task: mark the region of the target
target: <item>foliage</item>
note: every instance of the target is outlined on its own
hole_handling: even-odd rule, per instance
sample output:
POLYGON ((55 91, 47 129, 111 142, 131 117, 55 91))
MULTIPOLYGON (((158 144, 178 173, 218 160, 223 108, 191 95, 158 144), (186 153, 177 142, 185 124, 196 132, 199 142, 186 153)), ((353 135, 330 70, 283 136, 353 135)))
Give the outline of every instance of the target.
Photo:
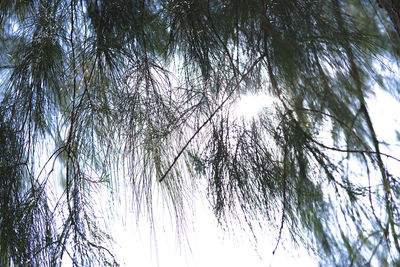
POLYGON ((399 40, 394 27, 374 2, 361 0, 299 1, 273 0, 160 0, 156 1, 54 0, 14 1, 0 2, 1 119, 0 124, 0 266, 57 266, 68 255, 76 266, 116 265, 117 261, 108 246, 108 235, 102 231, 91 204, 104 188, 118 198, 118 179, 128 179, 138 213, 144 211, 152 216, 154 194, 162 194, 178 224, 184 221, 189 189, 206 183, 209 198, 219 221, 229 227, 228 218, 232 216, 251 227, 260 220, 278 228, 278 247, 283 229, 287 229, 294 240, 302 242, 317 252, 322 266, 362 266, 376 263, 393 265, 400 261, 399 228, 399 174, 393 173, 388 166, 400 160, 382 152, 382 143, 374 128, 366 101, 375 92, 375 83, 395 97, 399 96, 398 81, 393 73, 385 76, 378 68, 398 65, 399 40), (261 92, 269 96, 272 104, 256 118, 248 121, 233 116, 236 101, 248 92, 261 92), (63 178, 63 192, 52 194, 51 187, 63 178), (356 175, 350 165, 362 166, 356 175))

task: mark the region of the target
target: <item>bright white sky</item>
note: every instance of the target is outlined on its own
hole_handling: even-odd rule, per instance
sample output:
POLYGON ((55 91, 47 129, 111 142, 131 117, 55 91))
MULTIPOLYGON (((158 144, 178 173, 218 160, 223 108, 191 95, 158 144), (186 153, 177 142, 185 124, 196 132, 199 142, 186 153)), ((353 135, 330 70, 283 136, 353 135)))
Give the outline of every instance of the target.
MULTIPOLYGON (((256 251, 254 242, 245 232, 234 226, 232 231, 226 233, 219 227, 206 199, 200 200, 198 196, 194 202, 193 215, 188 214, 189 219, 187 223, 186 239, 178 240, 176 232, 170 224, 170 218, 167 216, 157 215, 165 218, 164 221, 155 222, 156 239, 151 233, 150 225, 143 218, 137 223, 134 213, 125 212, 121 215, 125 218, 125 227, 120 223, 116 223, 113 233, 117 246, 115 250, 119 258, 125 262, 120 262, 122 266, 173 267, 218 267, 222 266, 237 267, 249 266, 253 267, 280 266, 305 266, 310 267, 317 266, 316 261, 310 257, 304 249, 291 246, 289 241, 282 240, 275 256, 271 256, 276 243, 278 231, 266 232, 257 232, 258 243, 256 251)), ((268 100, 265 95, 247 94, 237 104, 235 116, 248 120, 256 116, 263 107, 267 106, 268 100)))
MULTIPOLYGON (((114 250, 121 266, 172 267, 218 267, 222 266, 237 267, 249 266, 254 267, 283 267, 287 266, 306 267, 318 266, 316 260, 309 256, 305 249, 293 246, 287 239, 282 239, 276 255, 272 257, 272 252, 275 247, 278 231, 256 231, 258 242, 256 251, 254 241, 237 226, 232 227, 233 231, 225 232, 219 227, 206 199, 197 196, 188 215, 186 238, 178 239, 176 230, 171 225, 171 220, 161 208, 156 208, 156 218, 154 231, 150 228, 150 224, 144 219, 136 220, 136 215, 129 211, 129 204, 123 204, 120 212, 120 216, 116 216, 115 225, 109 225, 112 235, 117 245, 114 250)), ((394 132, 386 129, 400 129, 400 114, 399 103, 388 94, 376 88, 376 97, 369 100, 368 105, 377 133, 387 142, 394 144, 400 144, 396 139, 394 132)), ((252 119, 264 107, 268 107, 268 100, 266 96, 250 94, 245 96, 238 103, 236 116, 246 119, 252 119)), ((400 146, 396 145, 389 149, 382 148, 382 150, 395 156, 400 154, 400 146)), ((400 164, 392 164, 389 169, 397 168, 398 173, 400 173, 400 164)), ((67 256, 63 266, 71 266, 67 256)), ((132 203, 127 199, 124 203, 132 203)))
MULTIPOLYGON (((237 226, 237 231, 225 232, 218 226, 214 216, 206 201, 197 199, 194 204, 194 213, 189 222, 186 234, 188 242, 177 240, 177 233, 169 226, 170 219, 166 217, 164 222, 156 222, 156 241, 150 233, 149 224, 142 220, 137 223, 133 214, 126 213, 126 228, 120 226, 115 229, 116 241, 120 248, 116 250, 120 258, 126 262, 121 262, 122 266, 175 267, 218 267, 222 266, 237 267, 249 266, 253 267, 280 266, 295 266, 300 267, 305 266, 310 267, 317 266, 317 261, 307 254, 305 249, 293 246, 285 239, 281 240, 281 244, 275 256, 271 255, 276 242, 277 232, 257 232, 258 243, 256 251, 253 241, 237 226)), ((400 129, 399 119, 400 110, 396 101, 388 94, 376 88, 377 95, 368 102, 372 118, 379 136, 383 137, 388 142, 396 143, 394 131, 386 131, 388 125, 392 129, 400 129)), ((245 95, 237 105, 237 116, 247 119, 251 119, 266 106, 266 97, 253 94, 245 95)), ((395 151, 382 149, 395 155, 400 153, 400 146, 397 150, 394 146, 395 151)))
MULTIPOLYGON (((283 247, 277 250, 276 256, 272 257, 273 246, 276 244, 277 232, 270 234, 257 232, 258 243, 258 254, 248 236, 236 226, 237 231, 228 233, 219 228, 212 212, 203 201, 197 200, 194 207, 195 213, 192 218, 189 213, 188 229, 186 233, 188 242, 183 239, 181 244, 177 239, 177 235, 170 225, 170 219, 165 217, 164 223, 156 223, 156 242, 150 233, 149 224, 142 220, 137 224, 133 214, 126 214, 127 221, 126 228, 115 227, 116 242, 120 248, 116 248, 116 252, 126 262, 121 262, 121 266, 176 267, 218 267, 222 266, 237 267, 249 266, 253 267, 280 266, 317 266, 316 262, 308 256, 305 250, 287 247, 285 252, 283 247)), ((282 243, 287 244, 283 239, 282 243)))

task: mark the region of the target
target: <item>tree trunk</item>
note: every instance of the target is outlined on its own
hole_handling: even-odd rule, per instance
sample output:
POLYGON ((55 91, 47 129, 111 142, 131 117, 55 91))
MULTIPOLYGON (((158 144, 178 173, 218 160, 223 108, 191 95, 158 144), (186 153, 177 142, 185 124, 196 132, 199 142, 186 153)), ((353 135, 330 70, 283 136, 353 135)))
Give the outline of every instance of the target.
POLYGON ((396 30, 400 37, 400 0, 377 0, 378 3, 380 7, 385 9, 387 12, 396 30))

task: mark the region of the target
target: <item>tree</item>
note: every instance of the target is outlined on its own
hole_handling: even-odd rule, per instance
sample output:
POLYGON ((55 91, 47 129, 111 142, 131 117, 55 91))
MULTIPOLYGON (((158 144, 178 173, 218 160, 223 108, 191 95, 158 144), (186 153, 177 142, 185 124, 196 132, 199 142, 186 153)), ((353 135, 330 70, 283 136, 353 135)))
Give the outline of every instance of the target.
MULTIPOLYGON (((248 226, 263 220, 278 227, 278 247, 283 229, 287 229, 292 237, 318 252, 322 265, 358 266, 376 263, 396 264, 400 263, 399 222, 398 208, 400 187, 399 174, 391 172, 390 164, 398 163, 400 159, 382 152, 383 142, 376 133, 366 101, 374 92, 374 82, 394 96, 399 95, 397 74, 380 74, 379 67, 390 68, 398 64, 399 40, 396 21, 389 10, 390 20, 374 2, 361 0, 297 1, 277 0, 183 1, 28 0, 0 2, 1 64, 0 149, 0 266, 60 265, 64 256, 69 256, 77 266, 118 264, 107 243, 107 233, 101 231, 90 203, 99 190, 106 189, 118 197, 118 190, 113 185, 117 179, 129 179, 138 209, 151 214, 154 188, 159 188, 179 222, 184 221, 187 189, 206 182, 209 197, 219 222, 229 227, 227 218, 232 216, 248 226), (255 120, 246 121, 231 117, 236 100, 248 92, 262 92, 270 96, 273 109, 265 109, 255 120), (51 184, 63 179, 63 192, 52 199, 51 184), (348 165, 358 161, 362 173, 356 175, 348 165), (124 178, 118 169, 128 170, 124 178), (49 153, 43 153, 43 147, 50 149, 49 153)), ((377 1, 386 8, 385 1, 377 1)))

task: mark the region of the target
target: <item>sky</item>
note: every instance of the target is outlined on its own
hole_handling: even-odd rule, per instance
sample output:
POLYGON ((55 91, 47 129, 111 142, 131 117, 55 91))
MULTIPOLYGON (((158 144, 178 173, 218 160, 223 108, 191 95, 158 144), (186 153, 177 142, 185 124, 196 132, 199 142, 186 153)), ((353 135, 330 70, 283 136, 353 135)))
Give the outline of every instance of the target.
MULTIPOLYGON (((122 259, 121 266, 173 267, 217 267, 221 266, 238 267, 249 266, 253 267, 280 266, 305 266, 310 267, 317 266, 317 262, 302 247, 294 247, 289 240, 282 240, 274 256, 272 255, 278 235, 278 230, 267 231, 260 229, 256 230, 257 244, 249 233, 244 231, 233 221, 230 231, 225 231, 219 226, 206 198, 207 197, 196 195, 188 219, 185 235, 178 239, 176 230, 171 224, 171 220, 166 213, 160 212, 161 206, 156 208, 156 218, 154 230, 146 220, 141 217, 138 222, 134 213, 129 211, 129 204, 123 208, 119 221, 112 227, 117 246, 115 248, 118 258, 122 259)), ((254 118, 266 105, 266 95, 247 94, 237 104, 235 116, 248 120, 254 118)))
MULTIPOLYGON (((196 194, 188 212, 185 233, 179 235, 170 218, 162 205, 156 205, 154 225, 150 224, 145 218, 136 216, 132 209, 132 202, 129 198, 129 190, 123 193, 120 209, 108 227, 115 241, 114 251, 121 266, 174 267, 218 267, 222 266, 237 267, 247 266, 256 267, 279 267, 283 266, 310 267, 318 266, 317 259, 310 256, 306 250, 300 246, 294 246, 287 235, 282 239, 275 255, 272 255, 278 235, 278 230, 255 229, 257 244, 248 232, 244 231, 233 221, 229 231, 225 231, 219 226, 206 197, 194 192, 196 194)), ((389 147, 382 146, 382 151, 394 155, 400 155, 400 144, 396 137, 394 129, 400 129, 400 111, 399 104, 390 94, 375 87, 375 95, 370 98, 367 104, 377 133, 384 141, 393 144, 389 147)), ((267 99, 265 95, 248 94, 237 103, 235 116, 248 120, 254 118, 264 107, 268 108, 267 99)), ((386 160, 389 168, 400 174, 400 167, 398 163, 386 160)), ((62 266, 70 266, 67 256, 62 266)), ((100 196, 99 205, 103 201, 100 196)))
MULTIPOLYGON (((213 267, 221 266, 240 267, 244 266, 261 267, 288 266, 309 267, 318 266, 316 259, 309 255, 304 248, 293 245, 289 239, 282 240, 276 254, 272 256, 272 251, 276 244, 277 231, 256 230, 257 245, 249 234, 240 229, 239 225, 233 225, 230 231, 226 232, 219 226, 205 198, 197 196, 193 204, 192 214, 188 214, 187 228, 185 237, 178 239, 176 229, 170 224, 171 220, 168 216, 161 215, 161 221, 155 221, 155 236, 149 224, 145 219, 140 219, 138 223, 134 214, 126 209, 123 215, 124 225, 116 223, 114 232, 117 244, 116 251, 121 261, 121 266, 176 267, 200 267, 204 266, 213 267)), ((400 129, 400 109, 397 101, 389 94, 375 87, 375 95, 370 98, 368 104, 377 134, 387 142, 393 144, 389 147, 382 147, 382 151, 395 155, 400 155, 400 146, 393 129, 400 129)), ((250 94, 245 96, 237 104, 237 116, 250 119, 257 115, 265 105, 265 96, 250 94)), ((400 166, 394 162, 388 161, 390 169, 400 171, 400 166)))
POLYGON ((317 266, 316 261, 310 257, 304 249, 295 249, 283 240, 287 247, 280 246, 273 258, 272 253, 277 237, 277 232, 270 233, 257 231, 258 245, 256 250, 255 242, 251 240, 251 236, 237 226, 233 226, 230 231, 225 232, 218 225, 214 215, 204 199, 196 199, 193 209, 193 214, 188 214, 189 220, 187 224, 186 236, 178 240, 176 231, 170 224, 169 216, 161 216, 164 220, 156 222, 156 236, 152 235, 149 225, 143 218, 137 224, 134 213, 126 213, 125 218, 126 222, 125 227, 115 227, 116 242, 119 247, 115 249, 119 257, 124 260, 120 266, 133 266, 166 267, 170 266, 179 267, 197 267, 206 266, 210 267, 225 266, 235 267, 250 266, 254 267, 277 266, 317 266))

